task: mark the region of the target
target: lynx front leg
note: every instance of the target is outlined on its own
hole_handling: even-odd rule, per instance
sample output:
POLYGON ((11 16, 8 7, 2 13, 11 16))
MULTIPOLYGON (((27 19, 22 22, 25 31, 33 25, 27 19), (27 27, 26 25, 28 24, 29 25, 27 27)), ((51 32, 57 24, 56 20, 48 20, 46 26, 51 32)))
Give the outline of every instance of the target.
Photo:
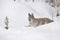
POLYGON ((28 26, 24 26, 27 27, 31 27, 31 25, 26 25, 28 26))

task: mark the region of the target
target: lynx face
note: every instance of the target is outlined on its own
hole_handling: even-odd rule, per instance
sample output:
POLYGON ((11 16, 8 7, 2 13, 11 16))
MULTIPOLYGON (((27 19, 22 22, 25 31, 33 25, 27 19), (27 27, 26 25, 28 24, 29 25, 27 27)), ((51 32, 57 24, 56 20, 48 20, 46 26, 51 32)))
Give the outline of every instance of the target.
POLYGON ((31 22, 34 18, 33 13, 32 15, 28 14, 28 20, 31 22))

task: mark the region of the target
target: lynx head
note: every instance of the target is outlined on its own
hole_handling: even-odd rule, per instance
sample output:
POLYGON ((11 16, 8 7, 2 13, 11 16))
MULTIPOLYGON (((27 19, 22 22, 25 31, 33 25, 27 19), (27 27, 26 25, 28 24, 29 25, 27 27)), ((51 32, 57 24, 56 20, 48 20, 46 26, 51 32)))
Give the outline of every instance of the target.
POLYGON ((28 20, 31 21, 35 18, 34 17, 33 12, 32 14, 28 13, 28 20))

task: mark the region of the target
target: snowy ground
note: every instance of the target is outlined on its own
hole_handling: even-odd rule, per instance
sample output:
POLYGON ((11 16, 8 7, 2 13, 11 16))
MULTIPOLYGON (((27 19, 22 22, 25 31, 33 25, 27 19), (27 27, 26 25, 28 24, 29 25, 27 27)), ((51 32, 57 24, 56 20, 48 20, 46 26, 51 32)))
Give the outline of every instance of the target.
POLYGON ((36 28, 32 27, 26 27, 28 24, 28 17, 27 19, 29 11, 31 14, 31 12, 34 13, 35 18, 36 17, 40 17, 38 18, 42 17, 46 17, 52 19, 52 13, 54 13, 55 9, 49 6, 48 4, 41 2, 37 3, 39 2, 36 3, 35 1, 35 3, 31 2, 27 3, 23 2, 19 3, 21 2, 18 2, 18 0, 15 2, 12 0, 0 0, 0 40, 60 40, 60 34, 59 36, 60 32, 60 18, 59 20, 60 17, 55 17, 56 14, 55 14, 53 19, 54 21, 55 22, 51 23, 37 27, 36 28), (7 30, 3 27, 5 27, 4 21, 6 16, 9 18, 9 29, 7 30), (53 10, 54 10, 54 11, 53 12, 53 10))

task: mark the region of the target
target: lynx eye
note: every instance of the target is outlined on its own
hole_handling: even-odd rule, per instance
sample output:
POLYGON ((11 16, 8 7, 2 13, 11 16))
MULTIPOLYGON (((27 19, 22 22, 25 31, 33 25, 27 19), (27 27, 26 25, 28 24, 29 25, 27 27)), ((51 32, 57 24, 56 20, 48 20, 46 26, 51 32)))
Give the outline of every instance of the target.
POLYGON ((28 20, 31 21, 31 19, 28 20))

